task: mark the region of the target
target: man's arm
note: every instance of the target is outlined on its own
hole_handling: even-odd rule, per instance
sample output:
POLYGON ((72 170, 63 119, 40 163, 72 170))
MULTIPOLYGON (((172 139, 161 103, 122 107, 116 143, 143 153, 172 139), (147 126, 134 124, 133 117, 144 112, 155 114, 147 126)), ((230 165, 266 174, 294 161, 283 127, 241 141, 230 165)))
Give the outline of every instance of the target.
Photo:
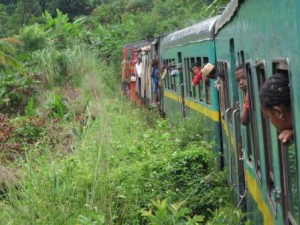
POLYGON ((243 107, 243 112, 241 114, 240 120, 241 124, 246 125, 249 123, 249 102, 248 93, 246 93, 244 102, 243 107))

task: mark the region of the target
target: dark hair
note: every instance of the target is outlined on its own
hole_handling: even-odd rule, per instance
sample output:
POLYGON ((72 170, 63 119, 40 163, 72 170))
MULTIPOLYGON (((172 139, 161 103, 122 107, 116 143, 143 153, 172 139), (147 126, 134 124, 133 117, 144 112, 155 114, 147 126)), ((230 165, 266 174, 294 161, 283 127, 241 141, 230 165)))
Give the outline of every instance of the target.
POLYGON ((240 64, 237 68, 236 66, 235 72, 241 69, 245 69, 245 64, 240 64))
POLYGON ((152 65, 151 63, 152 67, 154 67, 158 66, 158 64, 159 64, 157 59, 153 59, 152 61, 152 65))
POLYGON ((260 100, 261 106, 267 109, 270 109, 275 106, 283 105, 290 109, 291 108, 290 89, 289 79, 286 75, 279 73, 272 75, 262 86, 260 90, 259 98, 260 100))
POLYGON ((192 62, 191 69, 194 67, 201 67, 200 63, 196 62, 194 62, 193 64, 192 62))
POLYGON ((210 72, 208 75, 208 76, 210 79, 214 79, 218 77, 220 77, 217 71, 216 67, 214 67, 210 72))

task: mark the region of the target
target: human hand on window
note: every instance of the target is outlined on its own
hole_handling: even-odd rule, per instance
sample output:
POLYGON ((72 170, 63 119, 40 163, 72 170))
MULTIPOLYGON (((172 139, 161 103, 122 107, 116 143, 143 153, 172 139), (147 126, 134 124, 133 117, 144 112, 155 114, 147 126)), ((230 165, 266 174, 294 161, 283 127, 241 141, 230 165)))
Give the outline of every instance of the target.
POLYGON ((284 130, 278 135, 278 139, 284 144, 285 144, 289 141, 293 139, 293 130, 284 130))
POLYGON ((239 101, 236 101, 234 106, 234 110, 239 109, 240 106, 239 101))

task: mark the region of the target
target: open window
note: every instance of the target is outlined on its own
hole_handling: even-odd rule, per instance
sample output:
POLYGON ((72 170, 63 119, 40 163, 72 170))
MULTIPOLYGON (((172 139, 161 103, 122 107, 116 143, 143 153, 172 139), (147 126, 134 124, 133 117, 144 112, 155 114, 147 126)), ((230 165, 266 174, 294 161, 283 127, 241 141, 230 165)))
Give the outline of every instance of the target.
MULTIPOLYGON (((267 119, 265 119, 261 111, 262 110, 257 110, 258 115, 260 118, 262 122, 263 142, 263 147, 265 159, 266 183, 267 187, 268 195, 271 200, 274 210, 276 206, 274 193, 275 189, 274 167, 273 161, 272 146, 270 128, 270 121, 267 119)), ((262 85, 266 80, 265 62, 264 61, 260 61, 255 64, 255 66, 258 84, 258 89, 259 91, 262 85)))
POLYGON ((257 118, 258 112, 256 111, 260 111, 260 109, 256 109, 255 101, 254 86, 254 78, 250 67, 250 63, 246 63, 247 85, 248 94, 249 100, 249 125, 245 127, 247 128, 245 129, 250 130, 246 133, 251 135, 250 136, 249 138, 248 134, 247 137, 248 149, 252 148, 254 156, 254 159, 256 171, 259 178, 261 179, 261 161, 259 151, 258 129, 257 124, 257 118))
POLYGON ((126 53, 126 57, 127 61, 131 61, 133 58, 133 50, 131 49, 127 49, 126 53))
MULTIPOLYGON (((288 145, 284 145, 281 143, 279 143, 279 154, 281 170, 281 177, 283 200, 284 215, 285 219, 285 224, 292 225, 296 225, 300 223, 300 217, 299 212, 300 214, 299 201, 299 187, 298 185, 299 179, 297 158, 296 143, 291 143, 288 145)), ((291 81, 291 76, 289 68, 288 60, 284 59, 277 59, 279 60, 274 60, 272 66, 273 70, 273 74, 278 73, 282 74, 282 76, 287 76, 291 81)), ((293 97, 291 92, 291 102, 293 102, 293 97)), ((293 103, 291 107, 293 113, 293 103)), ((292 83, 291 86, 292 89, 292 83)))
MULTIPOLYGON (((166 74, 165 81, 162 83, 164 84, 164 88, 167 88, 168 84, 167 83, 167 77, 168 77, 166 74)), ((162 60, 164 65, 165 65, 165 68, 167 68, 168 62, 166 59, 164 59, 162 60)))
POLYGON ((195 86, 192 85, 193 80, 195 75, 192 73, 191 68, 196 62, 199 66, 202 66, 202 61, 201 57, 192 57, 188 60, 190 60, 190 65, 188 68, 188 72, 187 82, 190 86, 189 91, 190 89, 190 95, 188 96, 197 100, 202 101, 205 99, 205 92, 204 87, 203 80, 199 80, 198 84, 195 86))
POLYGON ((222 115, 225 115, 226 109, 230 108, 231 107, 230 103, 229 92, 229 86, 228 67, 228 63, 226 62, 218 61, 217 66, 219 72, 220 78, 218 81, 220 83, 216 84, 219 85, 220 89, 219 92, 219 96, 220 108, 222 115))
POLYGON ((191 82, 191 78, 192 76, 190 70, 191 63, 190 62, 190 58, 184 58, 184 74, 186 74, 186 94, 188 97, 192 97, 192 86, 190 80, 191 82))
POLYGON ((175 59, 167 59, 168 64, 167 65, 168 70, 167 71, 167 80, 166 78, 167 87, 169 90, 173 90, 176 91, 176 87, 175 82, 176 84, 175 77, 171 76, 170 75, 172 71, 171 70, 175 68, 171 67, 171 64, 175 64, 175 59))
MULTIPOLYGON (((205 101, 205 85, 203 81, 204 80, 200 80, 197 86, 196 85, 197 89, 197 97, 198 95, 197 99, 201 101, 205 101)), ((204 61, 206 57, 203 57, 203 61, 201 59, 201 57, 197 57, 196 60, 197 64, 198 63, 202 68, 203 66, 202 62, 205 62, 204 61)))
MULTIPOLYGON (((210 81, 209 78, 206 82, 205 80, 205 88, 204 93, 205 91, 206 102, 207 104, 211 104, 211 92, 210 81)), ((203 57, 203 65, 202 67, 209 62, 209 58, 207 57, 203 57)))
POLYGON ((253 162, 254 161, 253 144, 254 138, 252 134, 254 129, 252 125, 253 121, 253 118, 251 114, 251 111, 253 111, 252 106, 254 104, 250 104, 253 102, 253 92, 252 87, 253 89, 252 82, 252 75, 250 65, 248 62, 246 65, 245 71, 246 69, 247 83, 247 90, 249 98, 249 122, 248 124, 250 125, 245 126, 246 130, 246 144, 247 154, 249 162, 253 162))

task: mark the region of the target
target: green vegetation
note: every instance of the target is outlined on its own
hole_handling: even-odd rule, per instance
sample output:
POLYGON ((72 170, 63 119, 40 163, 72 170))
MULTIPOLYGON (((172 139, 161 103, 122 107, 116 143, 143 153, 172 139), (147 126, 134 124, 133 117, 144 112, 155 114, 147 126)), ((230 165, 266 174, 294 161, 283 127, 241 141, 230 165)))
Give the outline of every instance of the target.
POLYGON ((0 39, 0 142, 0 224, 78 224, 82 225, 101 224, 226 224, 235 225, 239 224, 244 215, 230 204, 231 191, 226 182, 226 171, 220 172, 216 170, 215 161, 216 156, 211 151, 213 144, 202 141, 203 130, 198 122, 187 119, 175 129, 152 109, 138 108, 121 95, 120 91, 119 65, 123 44, 174 30, 198 21, 203 17, 216 14, 216 9, 227 1, 215 1, 205 10, 212 1, 207 0, 197 1, 142 0, 90 1, 77 0, 63 5, 60 0, 44 1, 3 1, 0 5, 0 17, 4 19, 0 27, 2 36, 7 38, 0 39))

